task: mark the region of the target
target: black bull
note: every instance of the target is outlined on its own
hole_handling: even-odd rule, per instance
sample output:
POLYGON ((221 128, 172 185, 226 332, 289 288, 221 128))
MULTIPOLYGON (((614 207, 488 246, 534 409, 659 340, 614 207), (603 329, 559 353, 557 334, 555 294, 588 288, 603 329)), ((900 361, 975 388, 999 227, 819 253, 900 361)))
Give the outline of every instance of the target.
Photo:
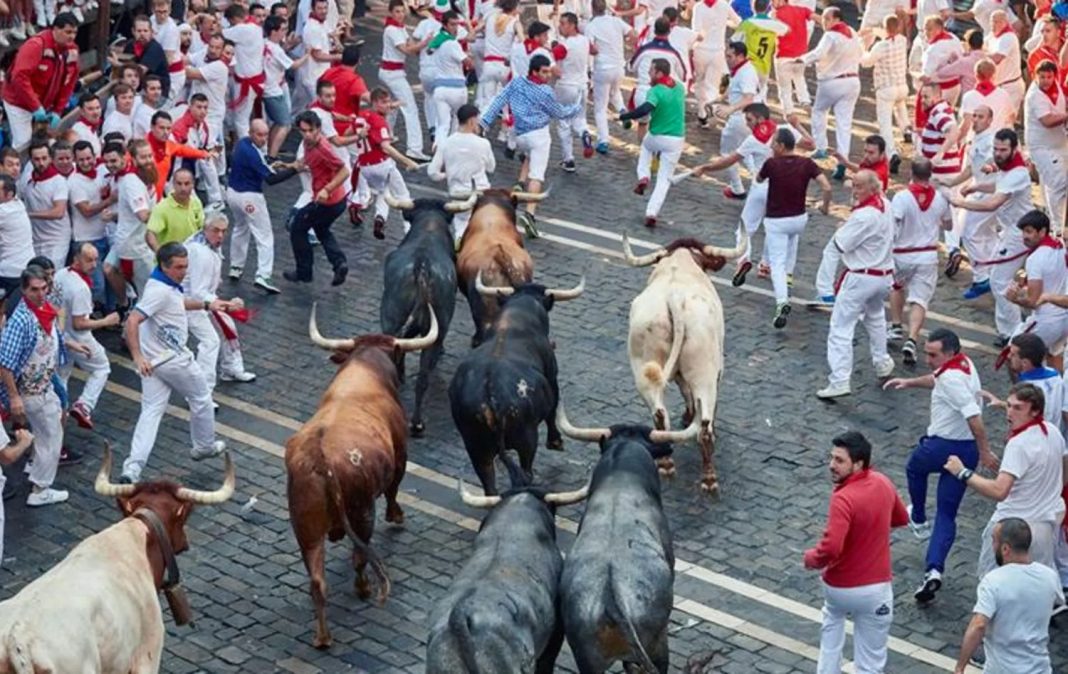
POLYGON ((572 299, 582 293, 584 281, 572 290, 552 290, 536 284, 528 284, 517 288, 484 288, 479 277, 475 282, 486 294, 494 294, 503 299, 502 309, 482 344, 470 352, 458 368, 450 384, 449 395, 453 420, 462 437, 473 466, 486 494, 497 495, 494 459, 507 449, 517 450, 523 470, 530 476, 538 442, 538 426, 544 421, 548 427, 547 448, 562 449, 562 439, 554 421, 559 395, 556 358, 549 336, 549 313, 556 300, 572 299))

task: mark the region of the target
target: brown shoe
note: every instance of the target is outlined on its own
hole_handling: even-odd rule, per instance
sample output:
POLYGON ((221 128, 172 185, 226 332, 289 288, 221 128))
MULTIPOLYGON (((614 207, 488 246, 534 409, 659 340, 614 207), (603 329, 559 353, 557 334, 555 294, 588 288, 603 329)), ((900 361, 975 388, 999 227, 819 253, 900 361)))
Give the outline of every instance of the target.
POLYGON ((373 225, 373 237, 380 240, 385 240, 384 228, 386 223, 384 218, 380 216, 376 216, 373 225))

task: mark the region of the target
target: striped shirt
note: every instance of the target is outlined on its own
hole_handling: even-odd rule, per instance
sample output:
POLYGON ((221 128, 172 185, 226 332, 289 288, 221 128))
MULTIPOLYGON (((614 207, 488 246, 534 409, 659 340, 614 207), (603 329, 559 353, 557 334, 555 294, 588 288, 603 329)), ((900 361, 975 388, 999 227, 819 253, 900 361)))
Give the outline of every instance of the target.
POLYGON ((527 77, 520 77, 510 81, 491 103, 482 116, 481 123, 483 127, 490 127, 505 105, 509 106, 515 122, 515 132, 520 135, 546 127, 552 119, 568 119, 581 112, 582 102, 564 106, 556 98, 552 88, 546 84, 536 84, 527 77))
MULTIPOLYGON (((931 159, 941 150, 947 135, 957 123, 953 108, 947 103, 943 101, 934 105, 928 113, 928 119, 921 135, 921 151, 924 157, 931 159)), ((962 154, 959 144, 951 150, 947 149, 942 160, 933 165, 933 174, 951 174, 960 173, 962 164, 962 154)))
POLYGON ((864 55, 862 62, 862 67, 873 67, 873 85, 876 91, 902 86, 907 86, 908 56, 908 41, 904 36, 896 35, 892 38, 882 40, 873 45, 864 55))

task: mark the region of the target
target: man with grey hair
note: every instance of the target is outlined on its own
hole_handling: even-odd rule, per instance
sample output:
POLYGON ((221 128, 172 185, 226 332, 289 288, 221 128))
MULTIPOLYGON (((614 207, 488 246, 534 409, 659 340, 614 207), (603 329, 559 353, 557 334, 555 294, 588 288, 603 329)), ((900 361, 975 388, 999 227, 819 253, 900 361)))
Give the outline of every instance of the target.
POLYGON ((189 328, 187 312, 198 310, 225 310, 226 304, 217 300, 198 300, 185 297, 182 285, 189 267, 189 253, 183 244, 171 242, 161 246, 157 253, 158 266, 153 270, 136 305, 127 318, 125 325, 126 342, 142 382, 141 411, 131 440, 130 453, 124 462, 120 482, 137 483, 154 446, 159 426, 173 390, 188 401, 189 409, 193 459, 201 460, 218 455, 225 450, 225 442, 216 439, 214 413, 210 393, 205 376, 187 346, 189 328))
POLYGON ((32 227, 25 205, 18 197, 15 179, 5 174, 0 174, 0 297, 8 295, 20 287, 20 273, 34 256, 32 237, 32 227))
POLYGON ((189 269, 182 284, 187 298, 203 302, 219 302, 222 308, 214 310, 198 308, 188 313, 189 331, 198 340, 197 361, 208 385, 209 392, 213 392, 217 381, 216 372, 221 350, 221 379, 225 381, 252 382, 255 378, 255 374, 245 371, 235 323, 229 312, 243 309, 243 302, 239 297, 228 301, 220 299, 217 294, 221 280, 222 256, 220 251, 229 223, 225 215, 219 214, 209 217, 203 230, 189 238, 185 243, 189 256, 189 269))

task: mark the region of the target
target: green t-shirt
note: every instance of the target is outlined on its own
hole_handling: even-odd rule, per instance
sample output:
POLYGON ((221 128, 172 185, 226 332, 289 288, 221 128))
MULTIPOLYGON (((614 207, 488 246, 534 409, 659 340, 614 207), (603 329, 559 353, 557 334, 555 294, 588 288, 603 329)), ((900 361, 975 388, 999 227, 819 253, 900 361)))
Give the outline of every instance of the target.
POLYGON ((153 207, 146 229, 155 234, 159 245, 171 242, 183 242, 194 234, 203 229, 205 216, 202 204, 197 194, 191 194, 189 206, 184 207, 178 204, 172 195, 169 195, 153 207))
POLYGON ((655 108, 650 116, 649 134, 681 137, 685 137, 685 113, 686 91, 682 83, 676 81, 673 87, 668 87, 662 84, 655 85, 647 92, 646 101, 655 108))
POLYGON ((743 35, 743 43, 747 46, 748 58, 762 78, 769 75, 777 48, 778 39, 781 34, 785 33, 785 25, 766 16, 756 15, 743 21, 736 30, 743 35))

